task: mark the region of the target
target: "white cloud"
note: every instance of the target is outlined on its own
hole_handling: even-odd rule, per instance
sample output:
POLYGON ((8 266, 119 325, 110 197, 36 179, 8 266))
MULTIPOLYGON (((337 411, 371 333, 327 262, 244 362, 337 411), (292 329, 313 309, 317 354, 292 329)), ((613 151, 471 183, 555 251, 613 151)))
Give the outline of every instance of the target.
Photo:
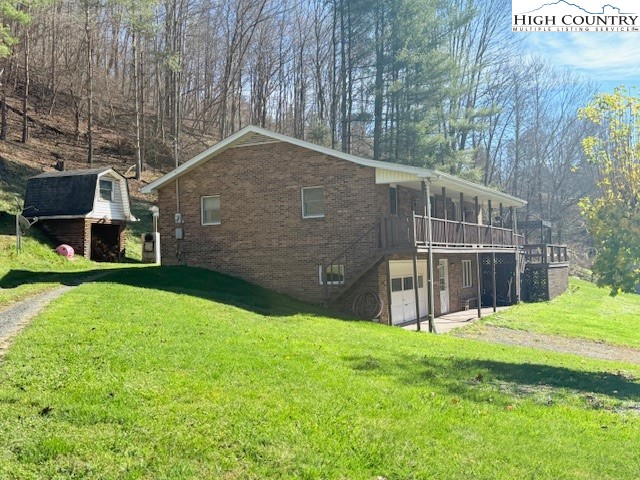
POLYGON ((554 64, 561 67, 570 67, 598 81, 610 81, 629 80, 640 83, 640 44, 637 33, 608 32, 573 32, 571 33, 545 33, 529 34, 528 39, 533 51, 546 58, 554 64))

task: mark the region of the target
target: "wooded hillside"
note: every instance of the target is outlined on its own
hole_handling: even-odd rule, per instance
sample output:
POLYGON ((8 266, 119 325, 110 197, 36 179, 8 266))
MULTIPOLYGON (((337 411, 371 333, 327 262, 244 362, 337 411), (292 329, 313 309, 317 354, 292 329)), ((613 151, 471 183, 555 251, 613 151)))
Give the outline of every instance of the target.
POLYGON ((73 138, 74 158, 89 163, 108 160, 140 179, 146 167, 166 171, 204 147, 250 123, 362 156, 442 169, 501 189, 530 202, 525 215, 555 221, 564 239, 585 236, 575 207, 579 199, 593 191, 594 178, 581 150, 581 139, 589 133, 587 125, 576 117, 577 109, 587 104, 597 90, 591 82, 569 71, 557 71, 540 59, 523 57, 509 26, 510 1, 502 0, 304 0, 103 0, 35 0, 20 3, 19 16, 4 15, 10 37, 4 37, 8 55, 3 59, 2 90, 0 138, 22 142, 47 142, 51 157, 71 155, 69 150, 56 151, 61 132, 73 138))

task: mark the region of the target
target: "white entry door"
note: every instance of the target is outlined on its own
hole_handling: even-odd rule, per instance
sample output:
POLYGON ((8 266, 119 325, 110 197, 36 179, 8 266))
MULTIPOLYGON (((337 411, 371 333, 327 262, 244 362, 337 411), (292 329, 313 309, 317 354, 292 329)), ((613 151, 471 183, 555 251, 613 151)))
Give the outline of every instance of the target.
POLYGON ((439 276, 440 304, 440 315, 450 312, 449 291, 448 259, 440 259, 438 268, 439 276))
MULTIPOLYGON (((416 312, 413 269, 413 265, 412 261, 393 261, 389 263, 390 271, 391 293, 391 311, 393 324, 399 324, 415 320, 416 318, 416 312)), ((418 289, 420 305, 420 316, 426 315, 426 299, 425 280, 426 266, 418 264, 418 289)))

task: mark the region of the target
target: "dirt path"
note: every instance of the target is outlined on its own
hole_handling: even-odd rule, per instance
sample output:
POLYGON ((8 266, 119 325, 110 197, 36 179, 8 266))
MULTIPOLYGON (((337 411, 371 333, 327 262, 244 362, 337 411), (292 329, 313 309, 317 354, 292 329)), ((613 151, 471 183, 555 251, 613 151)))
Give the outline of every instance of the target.
POLYGON ((479 332, 454 331, 453 335, 464 338, 469 338, 494 343, 530 347, 538 349, 577 355, 591 358, 627 362, 640 364, 640 350, 627 347, 616 346, 600 342, 554 335, 543 334, 484 325, 479 332))
POLYGON ((0 356, 5 352, 14 336, 23 328, 53 300, 59 297, 73 288, 75 286, 61 286, 29 297, 13 304, 4 310, 0 310, 0 356))
POLYGON ((96 280, 111 272, 98 272, 80 279, 72 285, 64 285, 29 297, 16 302, 4 309, 0 309, 0 358, 8 348, 16 334, 18 333, 52 301, 82 284, 96 280))

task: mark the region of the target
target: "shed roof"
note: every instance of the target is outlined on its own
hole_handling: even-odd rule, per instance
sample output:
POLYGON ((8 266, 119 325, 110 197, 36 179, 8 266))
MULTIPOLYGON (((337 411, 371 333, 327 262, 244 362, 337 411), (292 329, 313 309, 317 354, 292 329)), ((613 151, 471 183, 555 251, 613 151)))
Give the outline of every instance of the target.
POLYGON ((24 217, 48 217, 57 216, 80 217, 84 216, 93 211, 97 179, 102 174, 108 172, 119 178, 124 178, 110 168, 99 168, 86 170, 45 172, 29 179, 27 183, 23 213, 24 217))
POLYGON ((284 142, 364 166, 375 168, 376 172, 377 183, 403 183, 412 185, 425 179, 429 180, 433 186, 451 188, 469 195, 477 196, 483 199, 494 199, 502 202, 507 206, 520 207, 526 205, 526 201, 499 191, 468 181, 446 173, 419 167, 363 158, 314 144, 251 125, 244 128, 194 157, 170 172, 147 185, 141 189, 141 193, 152 193, 223 152, 228 149, 277 142, 284 142))

